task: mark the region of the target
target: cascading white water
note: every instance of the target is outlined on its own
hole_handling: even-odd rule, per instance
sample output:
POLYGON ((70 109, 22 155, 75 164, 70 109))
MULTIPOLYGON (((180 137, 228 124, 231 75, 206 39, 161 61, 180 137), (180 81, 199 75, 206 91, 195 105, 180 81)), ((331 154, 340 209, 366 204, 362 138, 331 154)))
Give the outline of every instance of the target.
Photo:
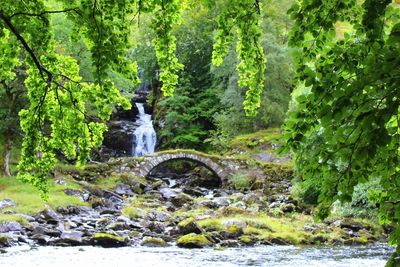
POLYGON ((138 109, 139 113, 139 119, 137 120, 138 126, 134 132, 134 136, 135 140, 133 140, 132 154, 135 156, 141 156, 147 154, 154 153, 156 142, 156 133, 153 126, 150 114, 146 114, 144 108, 144 103, 134 103, 138 109))

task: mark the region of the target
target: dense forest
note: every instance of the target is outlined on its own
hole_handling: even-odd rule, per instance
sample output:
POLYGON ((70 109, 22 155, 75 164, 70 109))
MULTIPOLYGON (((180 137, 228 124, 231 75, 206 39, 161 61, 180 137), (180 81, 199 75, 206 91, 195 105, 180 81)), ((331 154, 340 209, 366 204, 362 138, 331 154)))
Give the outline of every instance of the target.
MULTIPOLYGON (((385 226, 390 233, 389 244, 397 246, 387 266, 400 266, 400 189, 399 166, 400 132, 399 128, 400 52, 400 0, 325 0, 264 0, 130 0, 54 0, 14 1, 6 0, 0 8, 0 175, 33 184, 44 199, 48 198, 52 180, 57 169, 67 163, 82 168, 89 162, 95 162, 112 114, 131 109, 137 90, 148 90, 146 106, 150 107, 157 135, 157 149, 161 151, 194 150, 203 155, 230 156, 242 153, 241 158, 247 160, 248 153, 265 153, 260 144, 274 139, 273 147, 267 150, 278 158, 289 158, 285 164, 296 174, 291 179, 291 194, 311 208, 316 220, 323 220, 339 209, 343 216, 368 217, 385 226)), ((237 174, 234 179, 244 178, 237 174)))

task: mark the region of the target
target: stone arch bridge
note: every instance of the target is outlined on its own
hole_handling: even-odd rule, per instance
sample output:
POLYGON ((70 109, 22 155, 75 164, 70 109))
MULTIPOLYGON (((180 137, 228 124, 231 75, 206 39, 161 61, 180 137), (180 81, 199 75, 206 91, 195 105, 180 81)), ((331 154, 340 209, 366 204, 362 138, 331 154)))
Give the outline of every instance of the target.
POLYGON ((127 157, 111 159, 107 163, 85 167, 85 171, 79 174, 83 180, 85 177, 89 180, 98 177, 118 176, 128 174, 135 176, 146 177, 155 168, 165 162, 173 160, 187 160, 196 162, 208 169, 221 179, 222 186, 228 185, 230 176, 236 173, 242 173, 247 174, 255 179, 260 179, 264 182, 264 186, 268 191, 287 193, 290 186, 290 181, 293 175, 292 167, 272 162, 262 162, 250 158, 236 157, 227 157, 207 154, 193 150, 170 150, 168 151, 162 151, 142 157, 127 157))
POLYGON ((222 158, 218 156, 205 154, 196 151, 186 150, 176 150, 172 151, 163 151, 149 155, 144 156, 138 167, 133 170, 136 175, 145 177, 155 168, 163 163, 174 160, 186 160, 190 161, 195 162, 203 166, 209 170, 214 174, 221 179, 222 184, 227 183, 229 174, 231 173, 232 166, 228 166, 222 162, 222 158))

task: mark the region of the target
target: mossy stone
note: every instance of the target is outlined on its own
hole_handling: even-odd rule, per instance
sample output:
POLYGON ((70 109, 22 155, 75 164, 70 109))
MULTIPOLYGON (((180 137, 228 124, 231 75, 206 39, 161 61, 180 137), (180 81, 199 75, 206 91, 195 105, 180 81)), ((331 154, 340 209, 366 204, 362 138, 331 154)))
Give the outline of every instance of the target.
POLYGON ((157 247, 163 247, 167 245, 167 244, 163 239, 152 237, 148 237, 144 239, 141 244, 142 246, 157 247))
POLYGON ((212 245, 212 243, 205 235, 199 234, 191 233, 181 237, 177 240, 177 244, 179 247, 192 248, 201 248, 212 245))
POLYGON ((114 234, 108 233, 95 233, 92 237, 93 243, 100 246, 105 247, 116 247, 127 246, 129 243, 129 239, 126 237, 122 237, 114 234))
POLYGON ((178 229, 181 234, 187 234, 192 233, 201 234, 203 231, 199 225, 197 223, 195 219, 191 217, 192 218, 188 218, 182 221, 178 224, 178 229))

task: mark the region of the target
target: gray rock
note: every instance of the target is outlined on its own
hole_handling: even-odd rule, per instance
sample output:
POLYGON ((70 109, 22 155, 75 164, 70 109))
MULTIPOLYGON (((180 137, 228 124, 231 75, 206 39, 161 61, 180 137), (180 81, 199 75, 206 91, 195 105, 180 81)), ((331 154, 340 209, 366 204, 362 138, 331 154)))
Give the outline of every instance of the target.
POLYGON ((233 203, 229 206, 232 207, 244 210, 246 209, 246 204, 244 202, 240 201, 233 203))
POLYGON ((184 193, 183 193, 178 194, 178 195, 171 199, 171 201, 174 205, 178 207, 182 207, 184 204, 189 203, 193 201, 193 198, 190 196, 184 193))
POLYGON ((40 234, 49 236, 54 237, 59 237, 61 235, 61 231, 57 229, 53 229, 49 228, 48 227, 49 226, 45 225, 34 226, 32 233, 33 235, 40 234), (44 226, 48 226, 46 227, 44 226))
POLYGON ((49 207, 47 207, 42 211, 40 212, 35 216, 36 220, 40 221, 44 221, 51 224, 58 224, 60 220, 60 216, 53 210, 49 207))
POLYGON ((178 230, 180 234, 185 235, 191 233, 201 234, 203 232, 202 228, 198 225, 194 218, 189 218, 183 221, 178 224, 178 230))
POLYGON ((122 237, 114 234, 108 233, 97 233, 92 236, 92 243, 103 247, 120 247, 127 246, 131 243, 130 242, 129 238, 125 237, 122 237))
POLYGON ((7 221, 0 224, 0 233, 13 232, 22 232, 23 230, 21 224, 17 222, 13 221, 7 222, 7 221))
POLYGON ((51 238, 49 236, 42 234, 35 234, 30 237, 30 238, 35 241, 40 245, 47 245, 51 238))
POLYGON ((154 237, 145 237, 141 243, 142 246, 153 247, 164 247, 169 245, 163 240, 164 239, 154 237))
POLYGON ((222 223, 224 227, 236 226, 243 229, 244 227, 245 229, 247 225, 246 224, 244 221, 237 219, 226 219, 228 220, 224 220, 222 223))
POLYGON ((60 239, 61 239, 65 242, 72 244, 76 244, 77 245, 82 243, 83 232, 77 231, 65 231, 61 233, 60 239))
POLYGON ((202 190, 198 188, 184 188, 183 191, 185 193, 189 195, 190 195, 194 196, 199 197, 207 195, 207 190, 202 190))
POLYGON ((161 221, 159 222, 164 222, 170 219, 171 216, 170 215, 168 212, 153 210, 146 214, 146 218, 150 220, 161 221))
POLYGON ((10 199, 3 199, 1 200, 0 201, 0 209, 2 209, 8 207, 15 207, 16 205, 16 203, 10 199))
POLYGON ((161 222, 151 221, 146 223, 145 226, 147 228, 151 231, 155 233, 162 233, 164 232, 166 228, 165 224, 161 222))
POLYGON ((227 239, 229 240, 222 240, 220 244, 223 247, 240 247, 240 242, 237 240, 227 239))
POLYGON ((216 197, 218 198, 214 198, 212 201, 215 205, 217 207, 229 206, 230 204, 230 200, 228 198, 224 197, 216 197))
POLYGON ((73 189, 67 188, 68 189, 64 189, 64 193, 67 195, 80 196, 82 195, 80 194, 84 193, 80 190, 73 189))
POLYGON ((119 231, 124 230, 129 230, 131 229, 130 225, 124 222, 114 222, 116 223, 112 223, 106 226, 106 229, 111 230, 119 231))
POLYGON ((161 188, 159 191, 162 195, 164 198, 169 199, 170 199, 177 196, 178 194, 182 192, 182 190, 180 189, 173 189, 166 187, 165 188, 161 188))
POLYGON ((116 193, 120 195, 132 196, 133 194, 133 193, 129 185, 124 184, 120 183, 119 182, 116 186, 115 191, 114 189, 115 193, 116 193))
POLYGON ((0 248, 13 246, 15 243, 14 238, 8 235, 0 235, 0 248))

